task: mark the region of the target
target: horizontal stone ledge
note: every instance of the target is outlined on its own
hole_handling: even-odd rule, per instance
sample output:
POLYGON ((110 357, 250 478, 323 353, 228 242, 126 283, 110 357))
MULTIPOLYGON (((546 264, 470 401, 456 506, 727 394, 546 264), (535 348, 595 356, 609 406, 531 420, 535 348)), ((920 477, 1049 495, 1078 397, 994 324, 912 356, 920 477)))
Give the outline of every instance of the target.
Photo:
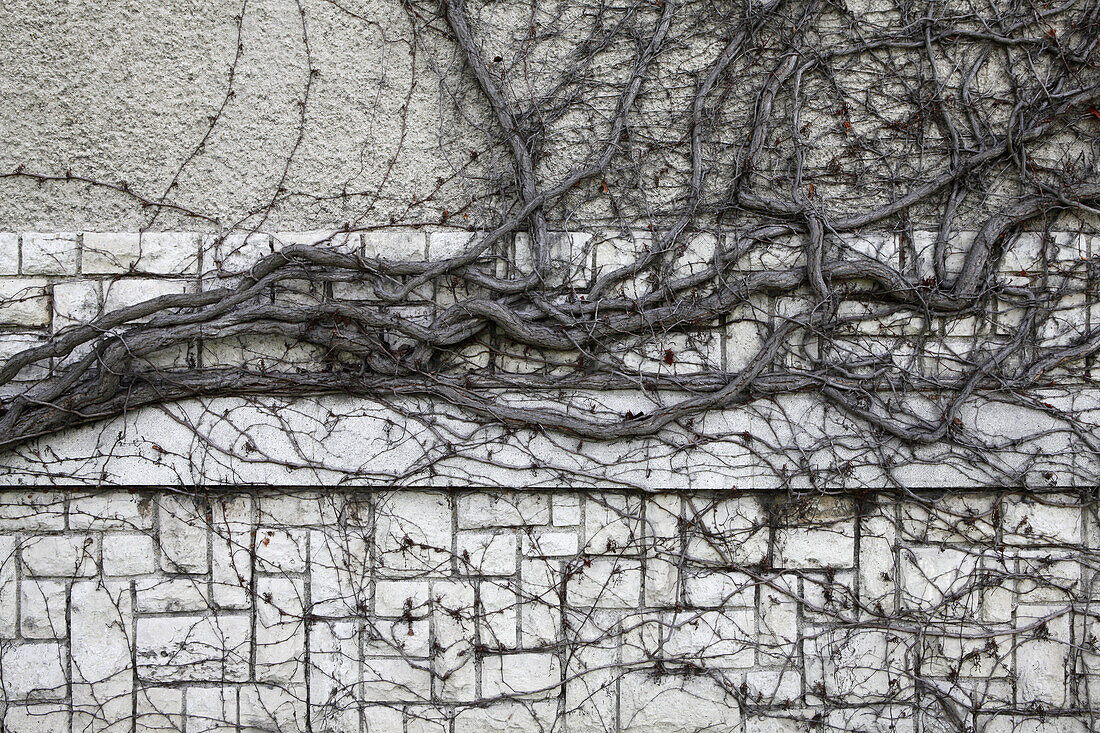
MULTIPOLYGON (((124 416, 67 431, 23 445, 0 458, 0 486, 64 483, 87 485, 320 485, 474 487, 580 487, 705 490, 867 489, 888 486, 919 488, 1091 487, 1100 482, 1100 458, 1081 435, 1100 430, 1100 390, 1037 390, 1035 402, 1073 411, 1077 426, 1062 425, 1046 407, 1025 407, 974 394, 957 412, 958 427, 986 447, 981 457, 960 443, 905 446, 808 393, 759 400, 734 408, 710 411, 649 437, 604 442, 583 440, 558 433, 479 422, 456 408, 425 398, 397 399, 384 403, 356 397, 331 395, 314 398, 218 397, 132 410, 124 416)), ((598 392, 571 395, 567 407, 610 417, 645 408, 634 394, 598 392)), ((545 397, 512 394, 512 405, 541 406, 545 397)))

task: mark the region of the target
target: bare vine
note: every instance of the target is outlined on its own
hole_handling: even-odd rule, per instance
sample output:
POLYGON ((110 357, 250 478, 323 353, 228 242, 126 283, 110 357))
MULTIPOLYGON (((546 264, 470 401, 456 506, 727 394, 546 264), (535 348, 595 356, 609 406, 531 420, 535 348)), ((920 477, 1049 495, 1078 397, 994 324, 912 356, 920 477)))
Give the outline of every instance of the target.
MULTIPOLYGON (((279 247, 235 272, 217 257, 197 293, 161 296, 55 332, 47 342, 14 355, 0 367, 0 385, 10 385, 33 366, 54 365, 48 377, 8 393, 0 404, 0 447, 10 449, 73 426, 119 415, 139 406, 210 396, 353 394, 387 402, 422 397, 450 404, 479 422, 597 442, 661 438, 671 430, 706 443, 703 415, 785 395, 811 394, 867 428, 873 444, 952 447, 982 465, 994 482, 1026 482, 1030 465, 1006 464, 999 455, 1024 441, 995 439, 962 417, 976 398, 1039 410, 1058 426, 1028 436, 1069 435, 1064 451, 1098 449, 1094 428, 1076 404, 1043 395, 1092 383, 1100 337, 1095 306, 1100 180, 1095 141, 1100 133, 1100 3, 968 5, 902 2, 868 7, 819 0, 705 4, 673 1, 525 8, 447 0, 403 3, 411 55, 423 54, 454 114, 483 124, 486 146, 459 154, 440 143, 454 176, 380 222, 387 173, 375 192, 341 193, 360 212, 320 242, 279 247), (394 224, 471 235, 465 245, 429 258, 394 258, 345 244, 394 224), (156 354, 258 336, 286 344, 285 356, 245 362, 213 357, 165 367, 156 354), (661 396, 641 411, 580 411, 564 395, 619 391, 661 396), (454 182, 464 187, 466 199, 442 204, 435 196, 454 182), (547 396, 539 407, 506 399, 516 392, 547 396)), ((74 173, 34 173, 24 166, 2 176, 34 185, 107 187, 151 214, 151 227, 162 212, 219 225, 209 252, 229 247, 229 232, 263 233, 269 214, 315 194, 290 188, 288 175, 307 126, 313 80, 308 12, 298 3, 306 63, 299 126, 276 189, 254 211, 233 222, 173 201, 179 171, 160 197, 74 173)), ((344 7, 349 23, 371 21, 344 7)))

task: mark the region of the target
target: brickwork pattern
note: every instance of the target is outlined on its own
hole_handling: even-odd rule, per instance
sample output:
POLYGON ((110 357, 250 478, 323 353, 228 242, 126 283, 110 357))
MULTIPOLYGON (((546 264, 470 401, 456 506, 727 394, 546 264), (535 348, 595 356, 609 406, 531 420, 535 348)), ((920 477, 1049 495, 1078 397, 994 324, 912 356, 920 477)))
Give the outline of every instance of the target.
MULTIPOLYGON (((968 397, 956 420, 994 460, 976 465, 969 449, 948 443, 910 446, 890 443, 850 411, 841 411, 810 388, 703 415, 686 431, 672 425, 659 439, 597 444, 480 426, 435 399, 392 405, 360 400, 352 404, 327 396, 287 403, 258 396, 242 401, 218 397, 141 410, 21 447, 0 460, 0 476, 10 483, 68 481, 155 484, 229 482, 304 484, 348 479, 368 484, 625 486, 648 488, 779 488, 911 486, 1091 486, 1100 480, 1100 462, 1087 436, 1100 426, 1100 363, 1092 356, 1054 366, 1023 402, 983 388, 968 397), (424 415, 439 416, 430 425, 415 422, 424 415)), ((430 260, 457 256, 477 234, 459 230, 394 228, 362 232, 0 232, 0 362, 107 312, 163 295, 200 292, 232 284, 260 258, 287 246, 322 244, 366 257, 430 260)), ((878 372, 905 375, 908 406, 919 418, 942 413, 944 392, 991 352, 1017 340, 1024 306, 999 304, 978 314, 949 318, 914 308, 884 310, 861 298, 857 287, 840 302, 835 333, 796 339, 776 355, 777 366, 812 372, 811 353, 858 377, 878 372)), ((704 374, 725 378, 748 366, 770 333, 816 308, 811 294, 796 290, 780 296, 761 291, 698 331, 656 330, 620 345, 624 375, 657 375, 675 385, 704 374)), ((1097 328, 1100 244, 1091 233, 1024 232, 1014 236, 999 264, 999 284, 1065 293, 1031 335, 1036 344, 1066 344, 1097 328)), ((246 333, 222 338, 190 337, 163 350, 134 356, 141 369, 239 367, 262 373, 273 364, 291 373, 325 372, 334 360, 311 343, 246 333)), ((580 297, 598 276, 630 262, 651 243, 652 232, 556 232, 550 251, 562 279, 550 284, 555 297, 580 297)), ((453 374, 549 379, 576 373, 577 355, 521 345, 489 333, 454 354, 453 374)), ((681 392, 645 389, 639 380, 637 389, 604 392, 542 388, 501 395, 500 404, 556 407, 625 419, 693 395, 691 384, 681 392)), ((871 255, 919 282, 932 271, 933 232, 865 232, 827 240, 839 257, 871 255)), ((380 296, 363 282, 287 280, 263 296, 309 306, 337 299, 368 305, 380 296)), ((805 265, 805 242, 791 236, 760 244, 728 267, 731 277, 805 265)), ((425 325, 449 305, 473 294, 440 281, 414 292, 394 317, 425 325)), ((26 365, 0 391, 2 397, 20 394, 87 354, 84 345, 65 358, 49 357, 26 365)), ((689 233, 669 265, 679 276, 695 272, 712 260, 718 239, 712 233, 689 233)), ((520 233, 485 258, 484 266, 503 278, 530 272, 528 247, 520 233)), ((956 232, 950 240, 947 274, 957 273, 972 233, 956 232)), ((635 297, 653 285, 628 278, 617 295, 635 297)), ((896 393, 888 389, 874 396, 887 401, 896 393)))
POLYGON ((0 495, 0 711, 4 731, 299 731, 373 733, 768 731, 1086 731, 1100 725, 1100 651, 1096 575, 1100 532, 1094 500, 1081 495, 974 494, 838 497, 736 492, 646 493, 612 492, 333 491, 317 493, 264 491, 234 493, 9 491, 0 495))
MULTIPOLYGON (((459 254, 474 234, 451 230, 386 229, 368 232, 313 231, 214 235, 195 232, 50 232, 0 233, 0 359, 35 344, 73 324, 90 322, 101 314, 161 295, 194 292, 221 286, 246 271, 257 259, 290 245, 322 244, 360 255, 414 261, 444 258, 459 254)), ((894 353, 896 358, 921 361, 911 367, 922 373, 944 377, 963 370, 977 338, 984 344, 1004 342, 1017 328, 1023 308, 1003 308, 986 318, 938 319, 932 324, 915 312, 879 312, 861 303, 856 293, 840 307, 849 345, 870 356, 894 353), (929 337, 940 346, 917 354, 906 338, 929 337)), ((705 335, 669 334, 662 340, 645 344, 627 360, 633 367, 687 375, 710 368, 741 370, 761 345, 767 331, 806 306, 798 295, 779 298, 757 297, 705 335), (680 355, 675 364, 662 363, 667 348, 680 355)), ((998 281, 1021 288, 1056 279, 1074 292, 1097 288, 1090 263, 1100 256, 1100 240, 1089 234, 1032 232, 1019 235, 1000 264, 998 281)), ((558 233, 552 253, 564 274, 554 287, 583 290, 601 274, 633 261, 653 237, 649 232, 593 233, 558 233)), ((920 280, 930 274, 934 233, 919 231, 910 236, 872 232, 830 241, 835 251, 873 257, 920 280)), ((1067 341, 1100 324, 1100 307, 1077 295, 1061 304, 1047 324, 1051 339, 1067 341)), ((804 244, 795 238, 752 250, 731 268, 741 274, 805 265, 804 244)), ((194 347, 189 354, 175 356, 190 362, 296 357, 268 343, 239 343, 234 349, 194 347)), ((690 237, 674 263, 676 272, 684 276, 704 267, 714 255, 716 236, 700 233, 690 237)), ((531 269, 522 233, 496 253, 492 267, 498 276, 521 276, 531 269)), ((522 373, 533 368, 553 373, 553 353, 493 353, 499 369, 522 373)), ((948 275, 957 274, 973 232, 959 232, 947 259, 948 275)), ((333 297, 372 299, 370 291, 353 283, 335 283, 333 297)), ((424 302, 446 303, 462 296, 441 286, 420 294, 424 302)), ((633 298, 645 292, 648 284, 629 279, 620 293, 633 298)), ((42 378, 42 365, 20 374, 24 381, 42 378)), ((485 353, 471 355, 470 365, 484 366, 485 353)), ((316 355, 302 351, 296 358, 304 363, 316 355)), ((291 289, 284 297, 311 297, 291 289)))

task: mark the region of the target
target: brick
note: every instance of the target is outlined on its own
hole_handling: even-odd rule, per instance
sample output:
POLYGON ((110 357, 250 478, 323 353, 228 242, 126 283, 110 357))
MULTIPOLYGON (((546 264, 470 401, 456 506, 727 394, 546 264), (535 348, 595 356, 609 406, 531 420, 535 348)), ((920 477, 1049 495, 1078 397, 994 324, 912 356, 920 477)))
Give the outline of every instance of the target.
POLYGON ((10 645, 0 651, 0 669, 5 697, 8 701, 27 700, 62 700, 66 695, 68 658, 65 646, 56 642, 29 642, 10 645))
POLYGON ((514 492, 498 493, 488 492, 470 492, 459 495, 458 500, 459 529, 469 529, 531 525, 542 525, 549 522, 549 500, 544 494, 514 492))
POLYGON ((459 568, 461 573, 491 576, 496 575, 509 575, 515 573, 517 565, 516 558, 518 540, 516 535, 511 530, 489 534, 459 533, 457 543, 457 550, 460 560, 459 568))
POLYGON ((66 613, 68 589, 67 584, 62 581, 25 579, 21 584, 20 605, 20 630, 23 637, 29 639, 61 639, 67 637, 67 628, 66 613))
POLYGON ((219 679, 230 681, 242 681, 247 678, 248 670, 250 626, 248 617, 240 615, 207 615, 196 616, 147 616, 138 618, 136 625, 136 654, 139 678, 159 682, 200 681, 219 679))
POLYGON ((21 260, 23 275, 60 276, 71 276, 78 274, 79 249, 78 234, 69 232, 46 233, 31 232, 22 234, 21 260))
POLYGON ((414 230, 376 230, 362 233, 364 252, 365 257, 402 261, 423 261, 426 257, 427 238, 425 232, 414 230))
POLYGON ((205 581, 188 578, 167 578, 159 577, 136 580, 135 584, 136 610, 142 613, 158 613, 203 611, 210 608, 210 601, 208 597, 208 587, 205 581))
POLYGON ((101 233, 85 232, 83 236, 82 273, 90 275, 111 275, 137 273, 165 275, 196 274, 199 249, 199 234, 188 232, 111 232, 101 233))
POLYGON ((0 324, 30 327, 44 327, 50 323, 50 307, 46 281, 38 278, 2 278, 0 282, 0 324))
POLYGON ((98 579, 74 582, 71 591, 71 667, 74 728, 121 732, 129 729, 132 706, 133 675, 131 661, 133 618, 129 585, 125 582, 102 582, 98 579))
POLYGON ((304 659, 306 643, 306 633, 303 615, 305 593, 303 584, 300 580, 262 577, 257 580, 257 608, 255 634, 256 681, 285 685, 305 681, 304 659))
POLYGON ((17 275, 19 271, 19 238, 17 234, 6 232, 0 232, 0 275, 5 276, 17 275))
POLYGON ((76 495, 69 502, 69 528, 77 530, 110 529, 146 530, 152 528, 154 507, 150 499, 135 492, 124 492, 113 491, 82 496, 76 495))
POLYGON ((153 537, 148 534, 111 532, 104 535, 102 549, 104 574, 111 576, 140 575, 156 572, 157 568, 153 537))
POLYGON ((194 501, 186 497, 162 496, 159 501, 159 533, 161 557, 161 568, 168 572, 195 573, 205 573, 208 569, 207 544, 208 530, 206 517, 201 514, 194 501))
POLYGON ((21 552, 23 563, 31 576, 88 577, 96 575, 99 550, 99 544, 96 535, 74 534, 41 536, 29 539, 23 544, 21 552))

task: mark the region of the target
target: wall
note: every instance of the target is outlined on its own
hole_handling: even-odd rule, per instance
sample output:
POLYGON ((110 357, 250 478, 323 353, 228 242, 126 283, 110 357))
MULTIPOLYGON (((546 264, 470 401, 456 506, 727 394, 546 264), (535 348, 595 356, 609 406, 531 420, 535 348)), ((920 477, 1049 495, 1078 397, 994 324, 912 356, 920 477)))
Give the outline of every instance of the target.
MULTIPOLYGON (((1090 486, 1100 480, 1100 460, 1090 433, 1100 422, 1097 363, 1092 356, 1046 372, 1052 377, 1021 396, 1011 390, 979 389, 963 401, 956 420, 963 436, 922 445, 897 441, 823 398, 814 385, 774 396, 762 395, 732 408, 708 411, 690 424, 673 425, 652 438, 581 443, 564 434, 509 427, 475 418, 444 402, 411 396, 284 398, 260 394, 246 397, 215 396, 135 409, 9 449, 0 462, 0 479, 6 483, 165 484, 247 483, 292 485, 340 482, 432 486, 547 486, 724 489, 728 488, 1090 486)), ((193 232, 27 232, 0 235, 0 358, 40 344, 69 326, 91 322, 104 313, 165 294, 203 292, 234 284, 259 258, 290 244, 323 243, 370 258, 380 253, 417 262, 459 251, 473 234, 449 229, 384 228, 365 232, 311 231, 216 235, 193 232)), ((1016 339, 1025 305, 936 318, 916 307, 887 311, 861 302, 858 290, 839 306, 844 323, 830 338, 840 364, 872 359, 894 368, 909 381, 905 396, 917 416, 941 414, 961 375, 969 374, 991 349, 1005 347, 1016 339)), ((626 367, 675 379, 702 373, 734 373, 748 366, 766 338, 788 319, 811 311, 814 301, 800 290, 776 296, 761 292, 700 332, 659 331, 623 345, 626 367), (661 357, 670 348, 677 356, 671 365, 661 357)), ((246 334, 236 338, 193 338, 138 360, 158 368, 244 366, 261 371, 276 363, 288 371, 326 369, 325 355, 292 340, 246 334)), ((1096 283, 1082 265, 1100 254, 1095 237, 1071 232, 1020 233, 1001 262, 997 278, 1022 285, 1061 278, 1086 294, 1096 283)), ((616 390, 558 389, 498 391, 499 404, 599 412, 613 420, 689 398, 692 390, 647 390, 636 387, 616 390)), ((453 363, 457 374, 569 375, 575 362, 501 341, 478 342, 453 363)), ((580 291, 604 270, 633 258, 646 233, 573 232, 568 235, 571 285, 580 291)), ((1082 294, 1062 295, 1032 334, 1044 348, 1062 347, 1097 326, 1097 306, 1082 294)), ((348 282, 333 282, 331 294, 310 280, 290 280, 271 290, 271 301, 321 306, 334 300, 374 303, 372 291, 348 282)), ((777 262, 796 268, 806 255, 799 239, 750 253, 731 269, 731 277, 751 279, 777 262)), ((870 253, 900 268, 904 241, 898 235, 868 232, 832 240, 838 251, 870 253)), ((458 297, 439 284, 399 311, 428 323, 458 297)), ((16 394, 66 366, 60 359, 44 359, 26 367, 2 390, 16 394)), ((716 238, 700 233, 672 264, 687 272, 711 258, 716 238)), ((798 370, 807 342, 792 338, 776 362, 798 370)), ((930 234, 912 257, 926 264, 930 234)), ((511 243, 497 264, 519 261, 511 243)), ((973 235, 963 231, 952 242, 965 242, 973 235)))
POLYGON ((1095 572, 1100 531, 1094 498, 1063 494, 864 494, 860 499, 744 492, 683 493, 414 491, 236 492, 127 491, 71 492, 10 490, 0 504, 0 663, 4 731, 283 731, 822 731, 1086 731, 1096 727, 1095 698, 1100 681, 1095 572))

